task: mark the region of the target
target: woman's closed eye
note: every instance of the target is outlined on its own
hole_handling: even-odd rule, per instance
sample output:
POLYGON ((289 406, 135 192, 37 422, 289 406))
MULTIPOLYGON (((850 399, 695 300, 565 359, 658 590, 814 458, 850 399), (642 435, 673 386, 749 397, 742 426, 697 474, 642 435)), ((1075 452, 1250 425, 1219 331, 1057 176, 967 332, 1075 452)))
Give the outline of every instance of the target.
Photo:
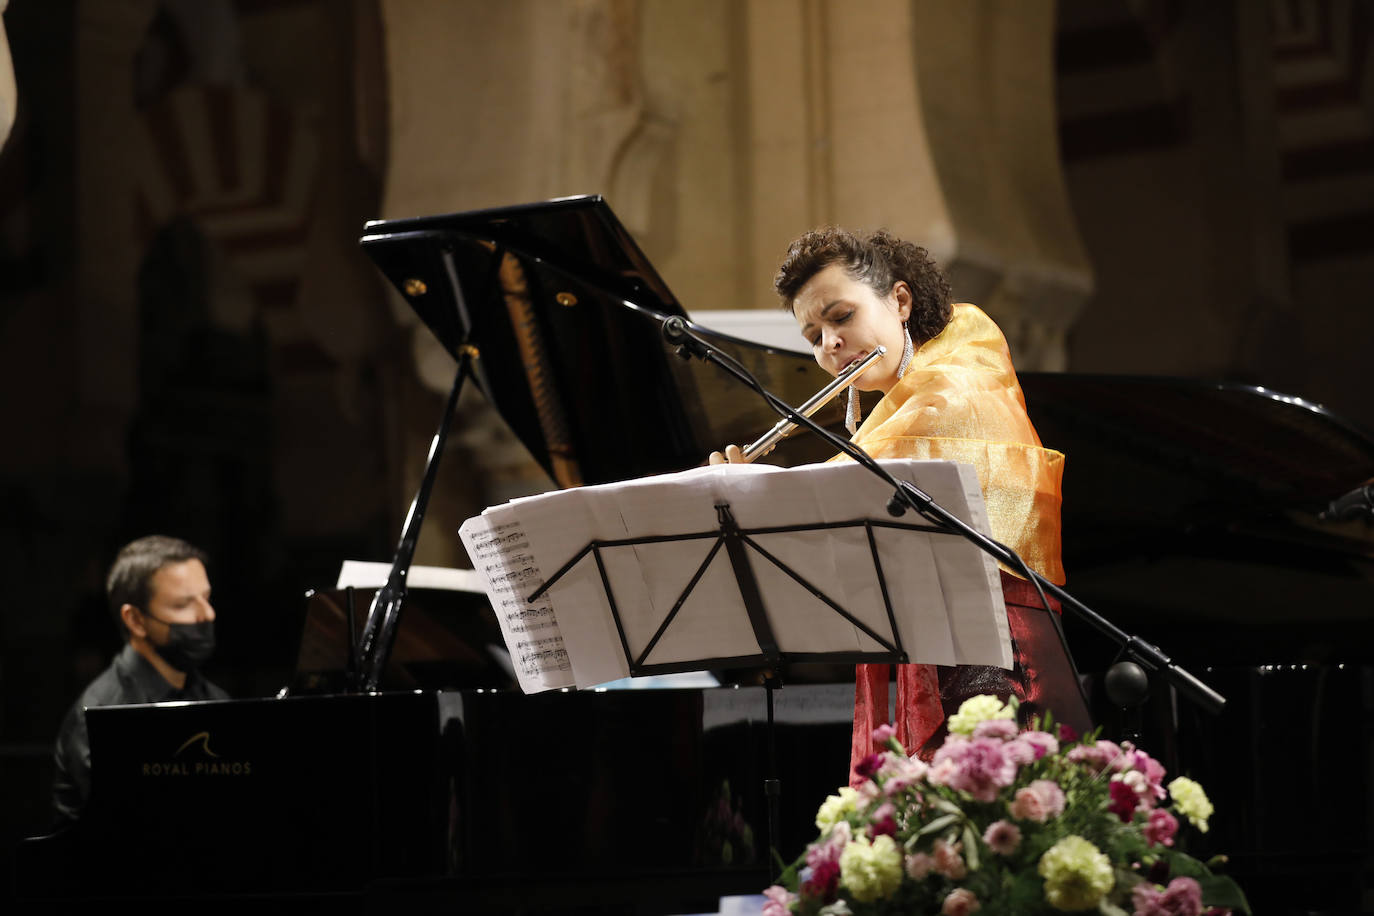
MULTIPOLYGON (((828 319, 831 325, 840 325, 845 323, 853 317, 854 311, 850 311, 837 315, 833 316, 828 319)), ((822 341, 822 335, 819 332, 809 339, 809 343, 813 348, 819 346, 822 341)))

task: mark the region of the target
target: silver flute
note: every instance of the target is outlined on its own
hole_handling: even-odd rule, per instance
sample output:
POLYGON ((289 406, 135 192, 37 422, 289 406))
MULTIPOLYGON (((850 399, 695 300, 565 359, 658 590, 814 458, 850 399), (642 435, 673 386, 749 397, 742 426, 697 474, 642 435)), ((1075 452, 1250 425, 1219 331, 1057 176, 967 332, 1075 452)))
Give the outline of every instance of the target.
MULTIPOLYGON (((870 353, 844 370, 831 382, 795 411, 808 418, 850 385, 865 371, 886 353, 886 347, 878 346, 870 353)), ((798 424, 784 418, 765 434, 742 450, 744 461, 749 462, 765 454, 778 442, 796 429, 798 424)))

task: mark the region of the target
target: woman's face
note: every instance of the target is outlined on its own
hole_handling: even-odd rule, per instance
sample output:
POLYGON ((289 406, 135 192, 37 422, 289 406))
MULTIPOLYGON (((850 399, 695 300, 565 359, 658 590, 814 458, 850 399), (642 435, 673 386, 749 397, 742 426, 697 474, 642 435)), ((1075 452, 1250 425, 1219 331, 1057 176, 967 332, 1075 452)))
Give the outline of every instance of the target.
POLYGON ((800 290, 793 302, 793 313, 802 334, 810 344, 816 362, 833 376, 880 345, 887 348, 886 355, 862 374, 854 384, 859 390, 888 392, 896 382, 904 344, 903 328, 911 309, 911 292, 904 282, 898 280, 889 296, 881 297, 867 284, 853 279, 841 264, 832 264, 817 272, 800 290))

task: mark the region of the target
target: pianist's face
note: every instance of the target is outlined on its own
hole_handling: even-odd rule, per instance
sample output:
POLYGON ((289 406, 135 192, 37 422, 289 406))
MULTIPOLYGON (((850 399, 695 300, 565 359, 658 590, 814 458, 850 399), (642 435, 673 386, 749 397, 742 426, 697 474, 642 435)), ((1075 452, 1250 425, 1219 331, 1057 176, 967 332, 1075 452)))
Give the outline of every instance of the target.
POLYGON ((911 311, 911 293, 906 283, 898 281, 887 296, 881 296, 869 285, 851 277, 841 264, 832 264, 819 271, 801 288, 793 302, 793 313, 802 334, 810 344, 817 363, 833 376, 880 345, 887 348, 886 355, 876 364, 865 371, 854 384, 859 390, 888 392, 894 384, 904 345, 903 327, 911 311))
MULTIPOLYGON (((215 611, 210 602, 211 588, 206 570, 201 561, 195 558, 180 562, 168 564, 158 569, 149 580, 150 591, 148 615, 166 624, 186 624, 215 620, 215 611)), ((167 637, 166 628, 154 626, 148 629, 152 640, 158 644, 164 643, 167 637)))

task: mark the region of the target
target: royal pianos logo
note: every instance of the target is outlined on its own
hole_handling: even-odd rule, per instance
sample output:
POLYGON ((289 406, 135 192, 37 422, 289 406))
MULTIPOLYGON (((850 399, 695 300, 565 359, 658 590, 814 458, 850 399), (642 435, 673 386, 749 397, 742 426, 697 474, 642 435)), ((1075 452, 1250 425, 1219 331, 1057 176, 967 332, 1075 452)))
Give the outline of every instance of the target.
POLYGON ((226 777, 251 775, 251 761, 227 760, 211 748, 211 737, 209 731, 201 731, 189 737, 176 749, 168 760, 156 762, 143 762, 142 775, 150 777, 185 776, 226 777))

